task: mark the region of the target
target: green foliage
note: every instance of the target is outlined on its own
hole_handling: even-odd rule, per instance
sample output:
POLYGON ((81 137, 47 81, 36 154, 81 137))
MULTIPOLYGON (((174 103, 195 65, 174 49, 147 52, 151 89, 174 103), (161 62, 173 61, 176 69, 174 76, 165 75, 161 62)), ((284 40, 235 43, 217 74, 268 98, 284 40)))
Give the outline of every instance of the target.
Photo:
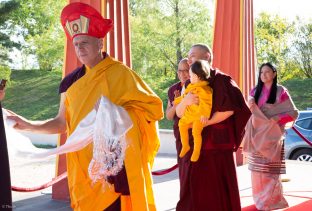
POLYGON ((38 0, 20 0, 20 7, 16 13, 11 16, 12 21, 16 24, 25 29, 24 33, 25 37, 39 35, 43 33, 53 27, 55 23, 60 21, 60 12, 67 2, 66 0, 60 0, 56 1, 52 0, 44 0, 46 1, 38 0))
POLYGON ((283 81, 288 77, 287 75, 286 68, 289 64, 288 65, 289 58, 288 60, 287 55, 290 50, 288 46, 288 40, 289 36, 293 33, 294 29, 293 24, 288 23, 286 20, 276 15, 274 16, 264 13, 263 12, 255 22, 255 45, 257 53, 257 57, 259 65, 265 62, 271 62, 276 65, 279 70, 279 79, 283 81))
POLYGON ((291 23, 276 15, 272 16, 263 12, 255 22, 255 44, 257 52, 257 59, 259 65, 265 62, 271 62, 276 65, 279 72, 278 78, 282 82, 294 78, 312 78, 312 25, 310 22, 304 23, 298 18, 291 23))
POLYGON ((20 1, 20 8, 12 15, 10 17, 16 28, 20 28, 21 34, 26 42, 23 45, 23 51, 21 51, 27 55, 35 54, 38 61, 39 69, 46 70, 50 70, 59 69, 63 61, 64 47, 64 33, 61 28, 60 19, 60 13, 67 2, 66 0, 60 0, 56 1, 52 0, 29 0, 25 1, 20 1))
POLYGON ((13 0, 9 0, 11 1, 0 2, 0 15, 1 13, 0 20, 0 65, 7 65, 7 64, 12 61, 9 59, 8 53, 13 47, 18 48, 20 47, 20 43, 11 40, 10 36, 11 34, 9 30, 6 30, 12 26, 9 17, 19 8, 19 4, 18 1, 13 0))
MULTIPOLYGON (((168 100, 167 93, 170 86, 177 82, 177 80, 175 79, 168 79, 168 78, 164 76, 160 77, 156 80, 155 81, 154 77, 148 76, 143 78, 144 80, 152 89, 162 100, 163 102, 163 106, 164 112, 166 111, 168 100)), ((162 128, 167 128, 171 129, 173 125, 173 121, 170 121, 168 120, 164 117, 159 123, 159 127, 162 128)))
POLYGON ((3 79, 7 80, 9 83, 11 74, 11 69, 9 67, 0 65, 0 80, 3 79))
POLYGON ((51 72, 36 70, 18 70, 12 71, 11 80, 11 86, 7 87, 6 96, 2 103, 4 107, 13 111, 29 119, 34 120, 43 120, 54 117, 58 113, 59 103, 58 87, 61 79, 62 73, 57 71, 51 72))
POLYGON ((188 50, 192 44, 199 42, 211 44, 212 31, 211 22, 209 16, 209 12, 206 5, 204 5, 204 1, 196 0, 183 1, 181 0, 149 0, 145 1, 130 1, 131 40, 133 68, 144 77, 151 74, 157 76, 164 75, 169 78, 174 77, 178 62, 187 55, 188 50))
POLYGON ((64 41, 65 36, 62 30, 59 26, 59 24, 57 24, 57 26, 52 27, 44 32, 44 33, 40 35, 34 36, 30 39, 31 44, 32 42, 36 46, 36 54, 37 56, 40 69, 51 71, 56 69, 61 70, 63 62, 64 52, 64 41))
MULTIPOLYGON (((167 104, 167 91, 170 86, 176 82, 176 73, 178 62, 185 57, 192 44, 197 43, 205 43, 211 46, 212 34, 212 26, 207 5, 205 5, 206 1, 196 0, 190 0, 186 1, 178 0, 151 0, 141 1, 129 0, 130 13, 131 33, 131 47, 132 53, 133 69, 140 74, 161 99, 163 99, 164 111, 166 110, 167 104)), ((164 119, 160 121, 160 128, 172 128, 172 122, 164 119)))
POLYGON ((297 19, 297 25, 296 23, 297 29, 295 35, 294 46, 295 50, 296 50, 292 57, 294 61, 298 64, 304 75, 308 78, 312 78, 312 23, 308 23, 306 24, 302 23, 300 19, 298 17, 297 19))
POLYGON ((282 83, 288 90, 296 106, 299 110, 305 110, 309 107, 310 109, 312 106, 312 80, 311 78, 307 78, 305 79, 294 79, 288 80, 282 83))

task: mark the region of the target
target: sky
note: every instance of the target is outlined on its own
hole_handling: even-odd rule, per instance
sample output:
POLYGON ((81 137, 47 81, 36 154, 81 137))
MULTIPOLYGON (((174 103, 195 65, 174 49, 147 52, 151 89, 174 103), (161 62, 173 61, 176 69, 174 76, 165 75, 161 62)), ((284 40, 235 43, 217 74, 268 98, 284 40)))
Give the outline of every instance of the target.
POLYGON ((270 14, 276 14, 280 16, 290 20, 294 20, 296 16, 298 16, 306 21, 310 20, 311 23, 312 19, 312 1, 310 0, 253 0, 254 4, 254 14, 256 18, 258 14, 262 12, 266 12, 270 14))
MULTIPOLYGON (((312 22, 312 0, 253 0, 254 5, 254 15, 255 19, 259 14, 259 13, 264 12, 271 14, 276 14, 289 20, 294 20, 296 16, 298 16, 302 19, 306 20, 307 21, 310 19, 312 22)), ((216 0, 210 0, 208 1, 207 2, 207 6, 210 7, 214 7, 215 1, 216 0)))

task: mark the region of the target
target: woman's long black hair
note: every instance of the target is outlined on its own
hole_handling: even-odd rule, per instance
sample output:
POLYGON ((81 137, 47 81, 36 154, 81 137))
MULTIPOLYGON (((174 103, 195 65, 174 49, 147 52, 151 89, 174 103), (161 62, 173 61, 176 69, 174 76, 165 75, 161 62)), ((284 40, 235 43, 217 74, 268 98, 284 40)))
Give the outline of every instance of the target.
MULTIPOLYGON (((277 72, 276 68, 269 62, 268 63, 264 63, 260 66, 259 71, 258 82, 256 88, 255 96, 254 97, 256 104, 258 104, 258 101, 264 84, 261 80, 261 70, 264 66, 268 66, 273 72, 277 72)), ((277 88, 277 73, 274 79, 273 78, 273 83, 271 88, 269 97, 266 103, 270 104, 274 104, 276 100, 277 88)))

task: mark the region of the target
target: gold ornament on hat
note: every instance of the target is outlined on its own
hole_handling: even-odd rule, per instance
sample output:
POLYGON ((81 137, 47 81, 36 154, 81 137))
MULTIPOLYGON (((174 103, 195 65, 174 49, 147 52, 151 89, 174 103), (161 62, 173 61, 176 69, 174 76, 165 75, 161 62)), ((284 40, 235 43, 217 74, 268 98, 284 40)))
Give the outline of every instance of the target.
POLYGON ((78 34, 88 34, 89 24, 89 18, 86 17, 81 15, 79 19, 74 20, 70 22, 68 21, 66 21, 66 28, 71 37, 72 37, 78 34))

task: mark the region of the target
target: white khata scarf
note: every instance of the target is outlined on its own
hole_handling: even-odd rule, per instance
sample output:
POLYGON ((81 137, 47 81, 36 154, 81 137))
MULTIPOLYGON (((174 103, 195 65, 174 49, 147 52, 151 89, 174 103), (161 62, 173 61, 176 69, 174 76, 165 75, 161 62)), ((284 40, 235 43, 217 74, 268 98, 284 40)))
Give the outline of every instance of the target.
MULTIPOLYGON (((36 159, 40 159, 54 155, 78 151, 85 147, 93 141, 93 156, 88 169, 90 177, 94 183, 102 180, 106 180, 108 176, 114 176, 122 169, 125 155, 125 151, 127 146, 125 136, 127 132, 131 129, 133 125, 130 117, 125 109, 112 103, 108 98, 102 96, 98 101, 94 109, 92 109, 86 117, 82 119, 72 134, 67 139, 65 144, 59 147, 40 153, 36 152, 26 157, 36 159)), ((14 124, 9 123, 12 128, 14 124)))

